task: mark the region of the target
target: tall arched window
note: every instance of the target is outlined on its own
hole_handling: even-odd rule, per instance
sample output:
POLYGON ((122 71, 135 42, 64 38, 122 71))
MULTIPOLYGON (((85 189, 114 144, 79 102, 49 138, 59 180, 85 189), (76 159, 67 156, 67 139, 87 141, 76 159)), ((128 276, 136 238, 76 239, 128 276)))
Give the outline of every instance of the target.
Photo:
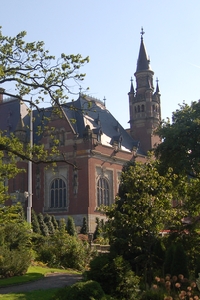
POLYGON ((99 206, 103 204, 103 205, 107 205, 107 207, 110 203, 110 201, 109 197, 110 199, 109 187, 108 180, 106 178, 102 177, 101 176, 98 180, 97 185, 97 205, 99 206))
POLYGON ((50 194, 50 207, 53 208, 66 208, 67 206, 67 197, 66 188, 66 184, 61 178, 57 178, 51 183, 50 194))

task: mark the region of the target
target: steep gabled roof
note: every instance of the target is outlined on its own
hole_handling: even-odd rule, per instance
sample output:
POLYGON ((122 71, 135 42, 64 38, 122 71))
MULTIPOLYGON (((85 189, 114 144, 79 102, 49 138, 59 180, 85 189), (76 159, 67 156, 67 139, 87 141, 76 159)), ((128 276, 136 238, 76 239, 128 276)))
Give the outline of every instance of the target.
POLYGON ((126 131, 106 108, 103 102, 92 97, 86 96, 81 95, 76 101, 69 103, 63 106, 63 108, 69 120, 74 118, 75 122, 73 124, 74 128, 79 137, 82 138, 87 125, 94 134, 101 134, 101 144, 109 147, 113 146, 113 140, 119 140, 121 145, 121 150, 132 151, 133 147, 137 146, 138 142, 132 139, 130 135, 126 131), (72 109, 69 108, 71 105, 72 109))

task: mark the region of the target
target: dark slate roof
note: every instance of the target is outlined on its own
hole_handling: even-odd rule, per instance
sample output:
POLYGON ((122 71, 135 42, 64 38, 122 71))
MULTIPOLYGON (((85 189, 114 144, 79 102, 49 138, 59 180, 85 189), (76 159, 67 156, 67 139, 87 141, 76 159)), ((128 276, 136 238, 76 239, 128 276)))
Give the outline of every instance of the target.
POLYGON ((20 121, 21 123, 21 111, 23 112, 22 115, 22 119, 26 113, 26 106, 24 103, 20 103, 19 100, 10 98, 1 103, 0 106, 0 129, 1 131, 5 131, 6 129, 8 136, 11 132, 12 134, 16 129, 19 123, 20 121), (22 107, 23 105, 23 109, 22 107))
POLYGON ((79 99, 71 103, 67 103, 63 108, 66 114, 69 119, 74 119, 77 121, 72 125, 80 138, 82 138, 87 125, 91 129, 94 134, 101 133, 101 144, 111 147, 114 141, 121 143, 121 150, 132 151, 133 147, 137 147, 138 142, 132 139, 130 135, 127 132, 118 122, 113 116, 106 108, 103 102, 94 98, 81 95, 79 99), (69 108, 71 104, 76 109, 70 110, 69 108))
MULTIPOLYGON (((121 150, 128 151, 132 151, 133 147, 137 147, 138 141, 133 140, 133 139, 106 108, 102 101, 86 96, 81 95, 76 101, 64 104, 62 106, 64 112, 71 125, 73 131, 79 138, 83 138, 86 127, 90 129, 93 134, 100 135, 102 144, 112 148, 114 142, 121 144, 121 150)), ((8 130, 8 134, 15 131, 20 121, 20 104, 18 100, 14 100, 0 104, 0 130, 8 130)), ((33 110, 33 142, 37 145, 43 135, 38 136, 38 126, 42 127, 48 124, 48 119, 51 116, 53 108, 51 107, 38 110, 33 110)), ((24 103, 22 119, 27 133, 27 140, 29 140, 30 116, 28 113, 28 109, 24 103)))
POLYGON ((141 41, 139 53, 137 64, 137 67, 136 72, 138 72, 146 70, 151 70, 150 64, 150 60, 148 58, 145 46, 143 40, 143 38, 141 38, 141 41))

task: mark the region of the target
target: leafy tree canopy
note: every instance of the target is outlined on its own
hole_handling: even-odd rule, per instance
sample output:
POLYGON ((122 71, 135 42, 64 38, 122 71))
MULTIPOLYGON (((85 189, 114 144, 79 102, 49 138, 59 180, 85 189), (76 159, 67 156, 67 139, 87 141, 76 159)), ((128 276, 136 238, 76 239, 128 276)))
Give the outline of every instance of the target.
POLYGON ((137 271, 137 275, 144 276, 145 282, 151 283, 153 276, 152 271, 156 255, 154 246, 158 241, 160 237, 160 233, 163 229, 167 229, 172 225, 178 226, 180 224, 184 214, 178 204, 180 198, 178 186, 174 184, 176 180, 177 176, 169 169, 165 176, 161 176, 158 171, 159 162, 150 159, 145 163, 137 162, 124 168, 121 177, 118 197, 112 207, 103 207, 108 219, 106 225, 107 231, 110 241, 111 248, 109 249, 114 256, 121 255, 131 263, 133 270, 137 271), (177 199, 177 204, 177 208, 172 207, 172 203, 173 199, 177 199))
POLYGON ((180 108, 173 113, 172 123, 168 120, 163 123, 157 131, 158 135, 162 138, 162 143, 158 145, 155 151, 155 155, 160 160, 163 171, 166 171, 171 166, 176 174, 184 174, 196 177, 200 177, 200 155, 199 157, 200 149, 200 102, 192 102, 191 105, 185 104, 180 105, 180 108))
POLYGON ((48 50, 45 50, 45 46, 43 41, 33 42, 25 42, 26 32, 24 31, 21 32, 14 37, 4 36, 0 30, 0 84, 2 88, 4 83, 14 84, 15 88, 15 92, 11 94, 3 90, 0 92, 10 96, 22 98, 28 95, 36 95, 37 97, 34 104, 38 104, 40 101, 44 101, 44 97, 48 96, 52 104, 61 103, 68 98, 68 93, 72 93, 72 82, 74 81, 73 85, 84 79, 85 75, 86 74, 80 73, 80 68, 89 61, 89 57, 83 58, 80 54, 74 55, 67 55, 62 53, 58 59, 53 55, 50 54, 48 50))

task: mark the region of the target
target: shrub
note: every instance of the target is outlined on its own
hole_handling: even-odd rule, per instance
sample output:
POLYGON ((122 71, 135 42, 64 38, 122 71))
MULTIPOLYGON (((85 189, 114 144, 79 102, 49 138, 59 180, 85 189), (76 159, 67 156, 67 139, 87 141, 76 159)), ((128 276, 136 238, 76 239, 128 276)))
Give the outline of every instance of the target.
POLYGON ((28 229, 26 225, 22 223, 18 224, 12 223, 14 224, 7 224, 1 227, 0 232, 0 276, 3 277, 7 277, 25 274, 31 262, 31 249, 30 234, 28 233, 28 229))
POLYGON ((37 260, 41 261, 45 263, 50 267, 56 267, 73 268, 79 270, 83 270, 88 263, 90 256, 90 250, 88 246, 83 242, 76 237, 70 236, 67 232, 63 230, 64 231, 56 231, 54 235, 50 236, 44 240, 44 244, 37 248, 37 260))
POLYGON ((76 299, 83 300, 92 299, 92 297, 96 300, 101 299, 104 294, 104 293, 99 283, 98 283, 94 281, 89 281, 85 282, 79 282, 73 285, 69 291, 68 297, 66 299, 72 300, 76 299))
POLYGON ((4 246, 5 247, 0 247, 0 254, 1 252, 0 259, 0 277, 4 278, 9 277, 22 275, 26 273, 31 261, 31 253, 28 251, 22 248, 11 250, 8 247, 4 246))
POLYGON ((99 282, 103 289, 105 293, 110 295, 118 299, 124 299, 135 300, 138 293, 139 278, 135 275, 130 266, 128 262, 123 259, 122 256, 118 256, 113 259, 109 254, 107 255, 102 255, 95 258, 91 261, 90 266, 90 270, 86 272, 87 279, 94 280, 99 282))
POLYGON ((80 234, 87 235, 88 233, 88 226, 86 217, 83 218, 83 222, 80 232, 80 234))
POLYGON ((70 234, 68 235, 74 236, 78 235, 77 234, 75 226, 74 219, 70 216, 68 216, 66 228, 68 233, 70 234))

